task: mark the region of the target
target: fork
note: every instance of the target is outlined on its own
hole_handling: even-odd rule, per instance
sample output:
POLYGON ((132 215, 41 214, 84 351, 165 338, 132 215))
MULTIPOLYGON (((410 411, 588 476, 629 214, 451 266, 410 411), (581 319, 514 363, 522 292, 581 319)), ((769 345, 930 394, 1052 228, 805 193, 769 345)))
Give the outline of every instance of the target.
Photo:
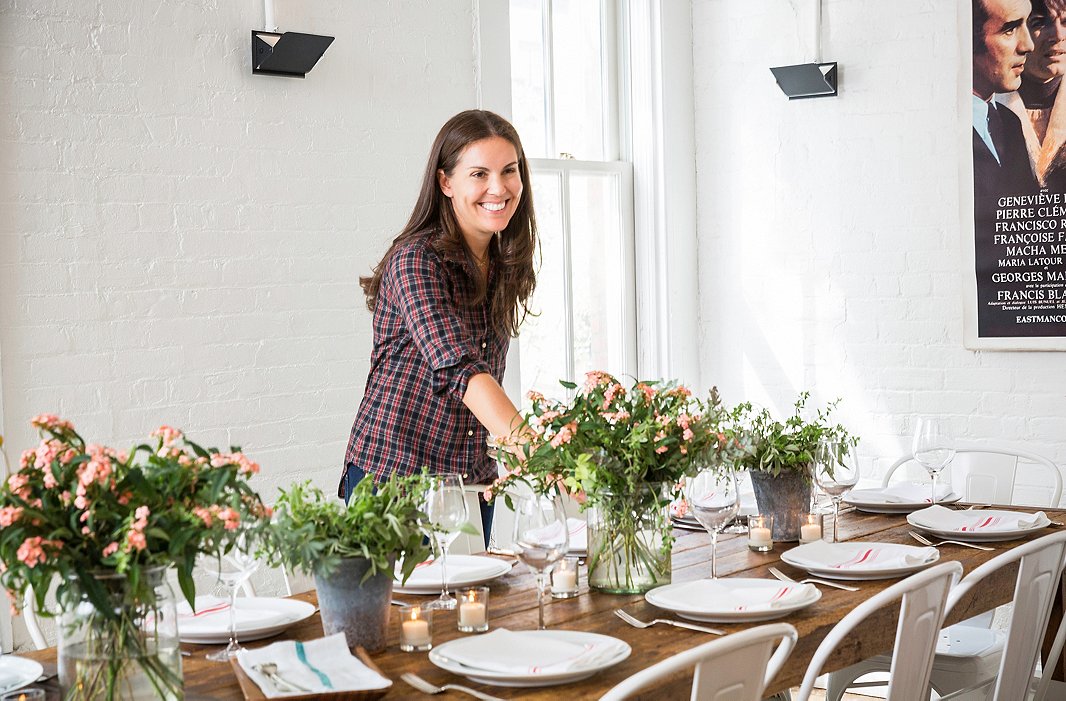
POLYGON ((851 586, 814 578, 806 578, 798 581, 786 575, 776 568, 771 566, 768 569, 771 574, 778 579, 785 582, 805 584, 811 584, 820 585, 852 592, 860 591, 860 587, 851 586))
POLYGON ((724 635, 726 632, 720 629, 702 626, 684 622, 668 619, 655 619, 649 622, 642 621, 634 617, 622 609, 615 609, 613 613, 625 622, 634 627, 643 629, 659 623, 670 625, 677 627, 718 635, 724 635))
POLYGON ((936 547, 949 544, 972 548, 985 551, 994 551, 995 547, 983 546, 966 542, 951 540, 944 540, 935 543, 917 532, 911 531, 910 536, 920 543, 927 546, 936 547))
POLYGON ((426 680, 413 673, 402 673, 401 679, 414 688, 426 694, 433 695, 439 694, 448 691, 455 691, 462 692, 484 701, 505 701, 498 697, 492 696, 464 686, 453 684, 445 684, 439 687, 434 685, 426 680))

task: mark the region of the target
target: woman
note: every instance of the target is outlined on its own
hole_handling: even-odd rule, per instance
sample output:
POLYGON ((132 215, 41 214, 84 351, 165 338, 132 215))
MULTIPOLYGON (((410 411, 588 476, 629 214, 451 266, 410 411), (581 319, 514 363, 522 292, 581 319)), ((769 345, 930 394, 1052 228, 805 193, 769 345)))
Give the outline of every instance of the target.
MULTIPOLYGON (((519 137, 511 124, 494 113, 474 109, 456 115, 443 126, 432 146, 418 198, 408 223, 370 275, 360 280, 373 316, 374 342, 366 390, 353 425, 339 492, 347 501, 354 486, 368 473, 377 481, 394 473, 407 474, 427 466, 433 474, 461 474, 466 483, 489 483, 496 477, 495 463, 486 455, 487 435, 508 435, 522 424, 516 408, 501 388, 510 336, 516 335, 535 285, 534 255, 537 244, 529 171, 519 137)), ((486 543, 491 529, 491 506, 480 503, 486 543)))

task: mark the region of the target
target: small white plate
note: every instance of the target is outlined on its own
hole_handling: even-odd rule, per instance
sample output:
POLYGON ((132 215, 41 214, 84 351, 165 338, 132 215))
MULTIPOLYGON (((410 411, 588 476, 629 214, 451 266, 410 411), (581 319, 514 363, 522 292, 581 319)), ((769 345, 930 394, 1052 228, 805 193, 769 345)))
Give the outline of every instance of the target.
MULTIPOLYGON (((288 627, 313 615, 316 609, 311 603, 291 599, 267 597, 237 597, 235 606, 237 610, 261 612, 265 614, 280 614, 266 623, 247 621, 236 626, 236 634, 239 641, 246 642, 267 638, 280 633, 288 627)), ((216 611, 205 614, 203 620, 197 622, 195 630, 186 630, 182 623, 189 618, 187 602, 179 605, 178 625, 180 642, 200 644, 221 644, 229 641, 229 617, 228 606, 224 605, 216 611)), ((197 609, 204 612, 209 604, 218 602, 216 597, 197 597, 197 609)))
MULTIPOLYGON (((448 555, 447 561, 449 590, 484 583, 508 573, 513 566, 513 562, 491 557, 471 555, 448 555), (475 572, 464 574, 463 569, 475 569, 475 572)), ((425 570, 421 572, 417 568, 406 582, 401 584, 398 579, 394 587, 393 592, 412 594, 440 594, 441 587, 440 575, 428 576, 425 570)), ((398 578, 402 576, 399 563, 395 569, 398 578)))
MULTIPOLYGON (((810 593, 802 598, 769 610, 747 611, 736 611, 736 602, 719 599, 707 599, 705 606, 689 607, 680 605, 666 599, 672 591, 692 583, 676 583, 652 589, 645 594, 645 599, 654 606, 676 613, 683 618, 699 621, 728 623, 733 622, 752 622, 770 620, 781 617, 811 605, 821 598, 821 592, 812 586, 807 589, 810 593)), ((776 591, 789 584, 775 580, 752 578, 730 578, 719 581, 731 588, 744 589, 766 589, 776 591)))
POLYGON ((35 682, 43 674, 43 667, 36 661, 12 655, 5 654, 0 659, 0 679, 5 683, 0 688, 0 693, 4 693, 17 690, 35 682))
MULTIPOLYGON (((892 514, 897 513, 908 513, 931 506, 929 501, 918 502, 886 502, 855 499, 849 495, 844 497, 842 501, 855 507, 857 510, 872 513, 892 514)), ((959 501, 962 497, 954 493, 950 493, 936 503, 941 504, 951 504, 959 501)), ((875 490, 862 490, 866 492, 875 490)))
MULTIPOLYGON (((913 520, 916 514, 910 514, 907 518, 908 523, 921 531, 946 539, 979 542, 992 542, 1012 540, 1025 536, 1033 532, 1048 527, 1051 522, 1045 515, 1030 527, 1006 530, 986 531, 973 531, 945 530, 926 526, 913 520)), ((1033 514, 1022 512, 982 509, 970 511, 958 511, 959 514, 971 514, 974 518, 985 517, 1005 516, 1009 518, 1017 518, 1021 516, 1033 516, 1033 514)))
MULTIPOLYGON (((900 577, 911 574, 934 564, 939 560, 939 552, 934 550, 936 556, 927 561, 901 567, 897 567, 861 570, 814 566, 802 558, 802 549, 807 546, 802 545, 782 554, 781 561, 806 571, 817 577, 842 580, 860 581, 886 579, 900 577)), ((881 543, 853 541, 838 543, 820 543, 841 550, 844 557, 856 554, 862 549, 872 546, 895 549, 903 549, 917 552, 929 548, 891 543, 881 543)))
POLYGON ((630 646, 619 639, 599 634, 576 631, 560 630, 521 631, 523 635, 541 636, 581 645, 609 642, 620 643, 623 647, 618 654, 587 667, 569 671, 536 675, 505 673, 476 669, 448 658, 448 650, 450 645, 463 642, 464 638, 455 639, 434 647, 429 653, 429 660, 438 667, 476 682, 495 686, 524 688, 560 685, 585 679, 628 658, 632 651, 630 646))

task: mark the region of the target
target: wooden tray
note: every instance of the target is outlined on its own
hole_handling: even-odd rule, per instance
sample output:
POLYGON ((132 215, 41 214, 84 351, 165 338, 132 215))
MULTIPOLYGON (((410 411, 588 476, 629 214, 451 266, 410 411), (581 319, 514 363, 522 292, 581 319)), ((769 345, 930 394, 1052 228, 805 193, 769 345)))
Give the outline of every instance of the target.
MULTIPOLYGON (((294 695, 288 695, 281 697, 287 701, 312 701, 316 699, 327 699, 331 701, 366 701, 381 698, 391 690, 391 679, 390 686, 379 689, 351 691, 343 691, 294 695)), ((248 701, 265 701, 269 698, 264 695, 259 687, 245 672, 235 658, 230 658, 230 664, 239 683, 244 697, 248 701)), ((364 648, 358 646, 354 651, 354 655, 371 669, 387 679, 388 678, 374 663, 364 648)))

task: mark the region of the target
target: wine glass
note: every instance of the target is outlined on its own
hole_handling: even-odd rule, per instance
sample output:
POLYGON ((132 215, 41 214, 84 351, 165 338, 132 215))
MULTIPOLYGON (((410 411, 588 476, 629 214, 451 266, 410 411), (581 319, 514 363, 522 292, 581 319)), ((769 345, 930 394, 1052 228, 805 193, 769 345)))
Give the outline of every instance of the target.
POLYGON ((848 442, 822 441, 816 449, 814 465, 814 479, 819 488, 827 494, 832 500, 834 517, 832 542, 838 542, 839 507, 842 497, 857 484, 859 477, 859 468, 853 447, 848 442))
POLYGON ((526 494, 514 501, 515 515, 513 534, 514 547, 518 557, 536 574, 538 593, 538 629, 547 629, 544 620, 544 601, 548 575, 555 563, 565 556, 569 547, 569 537, 566 517, 558 496, 526 494))
POLYGON ((429 606, 439 609, 455 609, 457 600, 448 592, 447 565, 447 557, 450 546, 460 533, 469 516, 461 476, 457 474, 433 476, 425 498, 424 509, 431 527, 430 535, 434 543, 434 550, 440 556, 442 588, 441 596, 429 606))
POLYGON ((711 570, 711 579, 717 579, 716 562, 717 537, 722 528, 738 514, 740 505, 739 496, 735 475, 731 472, 723 472, 714 468, 702 469, 696 476, 685 479, 684 493, 689 505, 690 512, 710 534, 712 547, 711 570))
POLYGON ((939 473, 949 464, 956 454, 955 444, 941 419, 924 416, 917 419, 912 444, 912 453, 915 460, 921 464, 930 475, 932 480, 930 504, 937 504, 937 482, 939 473))
POLYGON ((205 659, 224 662, 234 657, 243 650, 237 639, 235 604, 238 590, 251 576, 260 565, 255 555, 253 538, 248 532, 242 532, 236 536, 232 549, 209 563, 205 563, 204 570, 217 578, 218 583, 224 588, 228 596, 229 640, 228 644, 224 649, 207 654, 205 659))

